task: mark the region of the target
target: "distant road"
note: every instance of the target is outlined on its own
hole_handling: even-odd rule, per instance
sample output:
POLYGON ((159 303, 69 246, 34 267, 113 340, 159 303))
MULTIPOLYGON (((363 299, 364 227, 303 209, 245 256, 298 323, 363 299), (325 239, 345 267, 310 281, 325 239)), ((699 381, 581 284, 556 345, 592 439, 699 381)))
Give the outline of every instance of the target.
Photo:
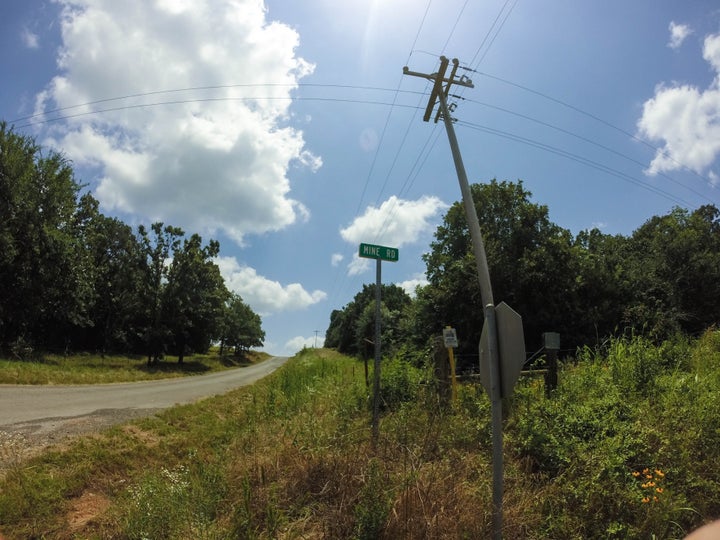
POLYGON ((176 405, 189 403, 204 398, 225 393, 236 388, 251 384, 271 373, 287 361, 288 357, 274 357, 263 362, 249 366, 211 374, 156 381, 94 385, 57 385, 42 386, 20 385, 0 385, 0 429, 15 425, 38 422, 43 423, 57 419, 68 420, 114 410, 133 410, 141 417, 144 410, 149 413, 176 405))

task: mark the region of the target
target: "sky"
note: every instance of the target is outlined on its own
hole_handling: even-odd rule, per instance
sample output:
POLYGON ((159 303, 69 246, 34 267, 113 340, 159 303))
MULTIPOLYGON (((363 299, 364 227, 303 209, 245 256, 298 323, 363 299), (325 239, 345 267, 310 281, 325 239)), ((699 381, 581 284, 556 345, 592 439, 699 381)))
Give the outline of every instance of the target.
POLYGON ((360 242, 398 248, 398 262, 382 262, 382 283, 402 286, 411 294, 425 279, 423 258, 448 207, 462 197, 443 123, 422 122, 431 86, 425 78, 403 75, 403 67, 426 75, 437 71, 441 55, 458 60, 473 88, 453 86, 455 129, 469 181, 522 180, 534 203, 547 205, 551 221, 575 233, 596 227, 605 233, 629 235, 651 217, 680 207, 692 210, 706 204, 720 205, 720 8, 715 0, 609 0, 604 2, 496 0, 5 0, 0 5, 0 119, 71 160, 77 180, 100 201, 102 212, 134 226, 160 221, 220 242, 219 266, 228 286, 261 315, 266 336, 264 350, 275 355, 292 355, 303 347, 322 346, 332 310, 343 308, 367 284, 376 282, 375 261, 357 257, 360 242))

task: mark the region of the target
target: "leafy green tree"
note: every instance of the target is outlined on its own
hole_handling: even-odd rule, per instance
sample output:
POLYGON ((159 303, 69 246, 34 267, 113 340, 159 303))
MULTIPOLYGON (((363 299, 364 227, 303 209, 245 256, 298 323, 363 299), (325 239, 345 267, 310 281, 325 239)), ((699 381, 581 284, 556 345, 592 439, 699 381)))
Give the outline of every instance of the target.
POLYGON ((84 247, 85 258, 84 267, 85 280, 92 289, 92 300, 88 312, 91 326, 75 329, 82 337, 77 339, 78 345, 87 350, 114 351, 127 351, 136 347, 142 334, 139 328, 138 314, 142 308, 140 295, 141 291, 143 258, 138 241, 130 227, 117 219, 104 216, 99 212, 97 199, 86 193, 80 199, 75 219, 75 234, 84 247))
POLYGON ((691 212, 685 209, 675 208, 666 216, 654 216, 634 232, 630 240, 633 259, 631 296, 626 307, 625 314, 627 322, 637 328, 641 326, 658 338, 663 338, 674 332, 681 331, 697 335, 710 326, 720 324, 720 213, 714 205, 705 205, 691 212))
POLYGON ((151 224, 152 235, 142 224, 138 228, 139 241, 144 258, 143 271, 143 277, 140 295, 142 300, 144 320, 143 328, 144 340, 148 357, 148 364, 158 361, 165 352, 170 337, 171 331, 162 319, 163 288, 167 282, 168 274, 168 262, 173 253, 178 249, 184 233, 179 227, 165 226, 161 221, 151 224))
POLYGON ((186 351, 207 352, 214 337, 218 337, 217 325, 223 311, 224 304, 229 295, 218 267, 212 259, 219 254, 219 242, 212 240, 203 248, 201 236, 195 234, 183 242, 182 248, 176 247, 167 274, 167 283, 163 286, 162 303, 162 314, 163 322, 168 329, 173 350, 178 356, 178 362, 182 364, 186 351))
MULTIPOLYGON (((330 324, 326 332, 325 347, 336 347, 341 352, 352 355, 361 356, 372 356, 372 344, 374 340, 375 314, 375 284, 368 285, 364 284, 362 290, 356 294, 353 300, 340 311, 334 310, 331 315, 330 324)), ((411 299, 403 289, 393 284, 381 285, 382 337, 384 346, 391 347, 398 344, 404 339, 401 335, 403 313, 411 303, 411 299)))
POLYGON ((578 265, 578 274, 576 278, 576 304, 569 314, 574 318, 576 325, 576 334, 567 342, 575 344, 599 344, 602 339, 620 330, 628 300, 632 295, 633 288, 632 275, 635 263, 629 239, 621 235, 607 235, 596 229, 581 231, 576 238, 573 248, 578 265))
MULTIPOLYGON (((573 256, 573 239, 571 234, 550 221, 547 207, 530 202, 531 193, 523 187, 522 181, 512 182, 494 180, 486 184, 472 184, 471 190, 484 240, 495 303, 504 301, 523 317, 526 343, 532 350, 539 346, 541 334, 546 331, 573 332, 567 306, 575 305, 575 280, 577 273, 577 262, 573 256)), ((439 334, 443 326, 452 325, 457 329, 461 342, 461 352, 476 354, 483 321, 483 307, 464 209, 460 202, 455 202, 448 211, 437 231, 429 253, 424 256, 430 286, 418 296, 426 312, 420 319, 437 322, 433 333, 439 334)))
POLYGON ((236 355, 243 351, 247 351, 249 348, 262 346, 264 342, 265 333, 262 329, 261 318, 244 302, 240 296, 232 292, 226 303, 226 310, 222 321, 221 350, 226 346, 234 348, 236 355))
POLYGON ((80 187, 66 158, 53 151, 44 156, 41 149, 32 138, 15 133, 3 121, 0 125, 0 344, 22 341, 42 346, 57 347, 66 346, 65 337, 69 328, 88 324, 87 309, 91 290, 83 278, 83 252, 72 230, 80 187))

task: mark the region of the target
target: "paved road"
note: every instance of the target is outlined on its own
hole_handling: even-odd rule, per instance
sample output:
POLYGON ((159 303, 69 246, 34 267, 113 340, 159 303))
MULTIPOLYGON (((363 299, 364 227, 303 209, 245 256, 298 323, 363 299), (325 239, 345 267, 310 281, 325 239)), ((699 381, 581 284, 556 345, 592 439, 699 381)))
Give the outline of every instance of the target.
POLYGON ((0 385, 0 428, 21 424, 62 418, 64 420, 91 415, 103 411, 125 409, 154 411, 224 393, 236 388, 251 384, 266 376, 286 362, 288 357, 275 357, 258 364, 213 374, 158 381, 96 385, 73 385, 51 386, 0 385))

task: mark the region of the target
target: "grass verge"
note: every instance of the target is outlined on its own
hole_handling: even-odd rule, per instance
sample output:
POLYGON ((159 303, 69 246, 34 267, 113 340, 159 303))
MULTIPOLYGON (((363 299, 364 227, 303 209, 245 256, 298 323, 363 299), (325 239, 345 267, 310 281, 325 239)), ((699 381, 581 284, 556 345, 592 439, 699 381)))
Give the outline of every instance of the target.
POLYGON ((270 356, 265 353, 251 351, 243 356, 220 356, 215 349, 208 353, 192 355, 186 358, 182 364, 177 364, 177 358, 169 356, 159 363, 148 366, 145 357, 139 356, 83 354, 66 355, 46 354, 31 360, 18 360, 0 359, 0 384, 28 384, 33 385, 56 384, 97 384, 119 382, 134 382, 144 380, 153 380, 203 374, 234 368, 264 360, 270 356))
MULTIPOLYGON (((489 403, 476 387, 462 386, 455 406, 442 407, 426 371, 397 358, 384 362, 383 388, 386 395, 377 448, 370 446, 369 405, 362 364, 331 351, 311 350, 298 354, 286 366, 258 384, 78 440, 67 450, 49 452, 12 470, 0 485, 0 523, 7 538, 202 538, 213 539, 248 538, 486 538, 491 536, 491 484, 489 403)), ((682 339, 658 347, 640 338, 617 339, 600 351, 584 351, 562 370, 558 389, 547 398, 540 380, 523 380, 506 405, 504 535, 506 539, 679 538, 704 522, 720 516, 720 480, 715 465, 720 458, 720 334, 710 332, 695 344, 682 339)))

